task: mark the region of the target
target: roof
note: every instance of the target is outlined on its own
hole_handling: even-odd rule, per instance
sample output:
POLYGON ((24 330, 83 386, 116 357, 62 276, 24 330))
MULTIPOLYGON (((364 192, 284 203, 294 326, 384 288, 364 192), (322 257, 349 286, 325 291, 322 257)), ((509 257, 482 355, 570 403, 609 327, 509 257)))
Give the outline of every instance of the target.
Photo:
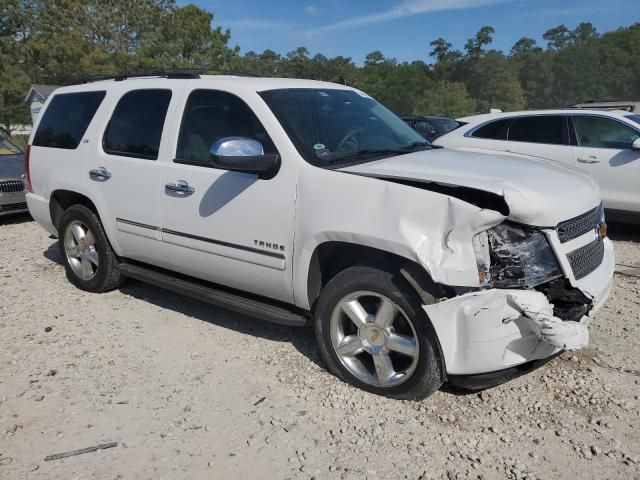
POLYGON ((60 87, 55 85, 32 85, 30 89, 25 98, 25 102, 32 102, 36 98, 41 100, 45 100, 55 90, 60 87))
POLYGON ((297 89, 306 88, 354 90, 353 88, 344 85, 322 81, 286 78, 256 77, 247 77, 227 75, 201 75, 200 78, 184 79, 165 78, 161 76, 130 77, 124 80, 117 80, 112 78, 94 81, 60 88, 59 92, 95 91, 97 88, 110 90, 115 89, 144 88, 157 88, 170 82, 188 82, 206 88, 226 87, 230 90, 240 90, 257 92, 281 89, 297 89))
POLYGON ((463 122, 472 123, 477 123, 483 121, 520 116, 547 115, 590 114, 605 116, 610 116, 618 118, 623 118, 632 113, 622 110, 607 110, 578 108, 567 108, 563 109, 534 110, 482 114, 464 117, 456 119, 463 122))

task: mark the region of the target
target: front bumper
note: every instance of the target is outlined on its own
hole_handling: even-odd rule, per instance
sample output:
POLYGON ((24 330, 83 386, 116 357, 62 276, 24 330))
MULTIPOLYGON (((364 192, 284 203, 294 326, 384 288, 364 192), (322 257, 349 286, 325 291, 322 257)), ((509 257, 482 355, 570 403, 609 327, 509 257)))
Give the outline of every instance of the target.
POLYGON ((586 327, 597 310, 604 304, 611 290, 615 263, 613 247, 609 240, 605 239, 605 251, 602 263, 596 270, 578 282, 571 282, 591 300, 591 310, 577 322, 563 321, 553 316, 553 306, 544 294, 535 290, 523 290, 493 289, 474 292, 422 307, 432 322, 440 343, 448 375, 468 375, 495 372, 549 357, 565 349, 579 348, 588 342, 588 332, 586 327))
POLYGON ((0 216, 4 216, 14 214, 23 213, 28 211, 24 192, 18 192, 14 193, 0 193, 0 216))

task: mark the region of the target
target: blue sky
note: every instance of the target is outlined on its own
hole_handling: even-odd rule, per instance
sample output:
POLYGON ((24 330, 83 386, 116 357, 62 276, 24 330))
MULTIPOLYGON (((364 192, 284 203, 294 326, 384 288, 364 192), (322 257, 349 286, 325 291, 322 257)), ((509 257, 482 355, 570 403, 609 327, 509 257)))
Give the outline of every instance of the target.
POLYGON ((444 38, 461 50, 467 39, 485 25, 492 25, 496 30, 493 47, 508 51, 515 41, 524 36, 535 38, 542 45, 542 32, 563 23, 571 29, 584 20, 592 22, 601 33, 640 21, 640 0, 275 0, 178 0, 179 5, 193 3, 215 14, 213 25, 232 29, 231 45, 239 45, 244 53, 251 50, 260 52, 268 48, 280 53, 285 53, 299 46, 306 46, 312 54, 321 53, 330 56, 350 56, 359 64, 370 51, 380 50, 387 56, 409 61, 416 59, 428 60, 429 41, 440 37, 444 38))

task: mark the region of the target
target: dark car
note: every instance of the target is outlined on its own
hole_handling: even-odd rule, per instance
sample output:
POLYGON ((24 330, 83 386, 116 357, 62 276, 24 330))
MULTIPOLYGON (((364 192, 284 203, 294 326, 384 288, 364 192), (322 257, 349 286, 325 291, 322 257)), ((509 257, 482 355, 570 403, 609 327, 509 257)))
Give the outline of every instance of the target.
POLYGON ((0 216, 24 212, 28 211, 25 196, 24 167, 24 155, 21 149, 14 145, 5 138, 0 136, 0 216))
POLYGON ((409 117, 402 117, 404 121, 427 140, 432 141, 441 136, 459 127, 460 125, 457 121, 452 118, 443 116, 411 116, 409 117))

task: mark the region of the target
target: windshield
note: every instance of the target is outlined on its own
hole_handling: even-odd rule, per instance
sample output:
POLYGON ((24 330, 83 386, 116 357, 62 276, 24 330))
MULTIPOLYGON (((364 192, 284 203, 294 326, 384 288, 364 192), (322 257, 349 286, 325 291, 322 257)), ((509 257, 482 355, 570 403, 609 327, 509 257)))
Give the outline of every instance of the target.
POLYGON ((353 90, 321 89, 288 89, 262 92, 262 96, 285 130, 304 159, 317 166, 327 166, 346 163, 368 161, 385 156, 397 155, 421 149, 429 148, 429 143, 397 116, 385 107, 371 98, 353 90))
POLYGON ((443 134, 448 133, 456 129, 460 126, 456 121, 450 118, 443 117, 441 118, 430 118, 429 120, 431 124, 435 127, 439 134, 443 134))
POLYGON ((0 155, 13 155, 21 153, 21 150, 17 147, 10 143, 6 138, 0 137, 0 155))
POLYGON ((634 122, 639 125, 640 125, 640 115, 627 115, 624 117, 634 122))

